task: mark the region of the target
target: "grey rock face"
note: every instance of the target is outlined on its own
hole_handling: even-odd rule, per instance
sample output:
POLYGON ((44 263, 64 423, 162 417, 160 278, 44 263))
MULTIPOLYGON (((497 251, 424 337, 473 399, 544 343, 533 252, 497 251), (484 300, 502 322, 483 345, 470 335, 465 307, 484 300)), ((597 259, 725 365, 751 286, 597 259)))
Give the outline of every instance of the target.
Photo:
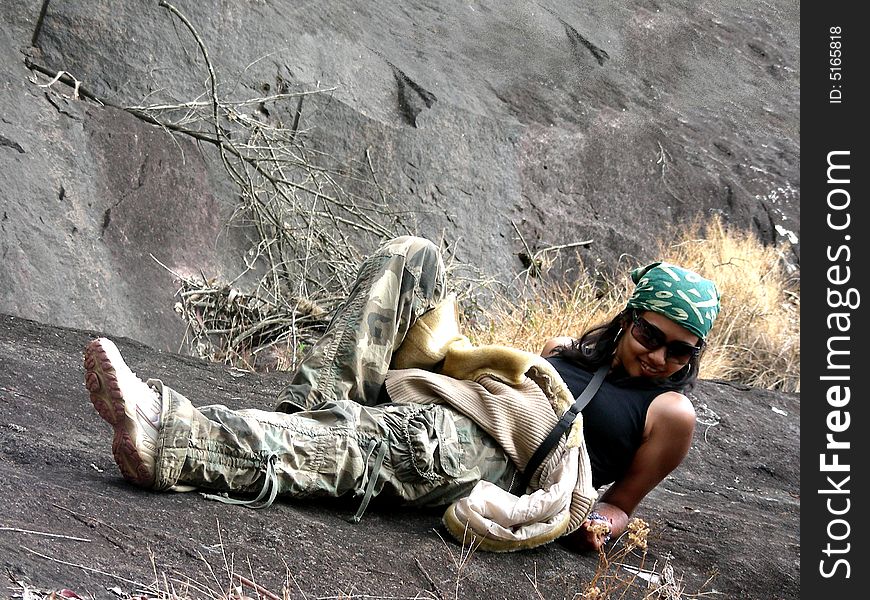
MULTIPOLYGON (((452 241, 457 257, 505 280, 522 269, 523 241, 533 249, 592 239, 578 254, 587 266, 612 268, 621 255, 652 260, 656 241, 693 219, 718 214, 771 244, 799 241, 799 17, 796 3, 598 1, 579 3, 476 2, 374 3, 252 1, 219 6, 180 0, 173 5, 188 19, 206 46, 224 99, 251 98, 284 89, 330 88, 330 92, 306 99, 301 117, 311 148, 327 152, 337 167, 370 163, 390 204, 413 213, 416 233, 452 241)), ((118 106, 208 100, 208 72, 194 37, 176 16, 156 2, 95 2, 49 2, 34 48, 30 46, 41 4, 5 3, 0 11, 7 26, 0 35, 0 59, 6 82, 0 91, 1 278, 0 311, 63 325, 100 329, 134 337, 161 348, 177 348, 184 326, 172 312, 173 276, 150 258, 150 254, 174 271, 232 278, 243 268, 240 256, 247 246, 243 232, 223 229, 237 197, 212 147, 162 130, 125 112, 72 97, 72 88, 26 69, 25 55, 50 72, 66 71, 97 97, 118 106)), ((272 107, 267 115, 248 107, 248 117, 292 120, 294 105, 272 107)), ((574 251, 562 253, 556 272, 576 267, 574 251)), ((372 194, 372 186, 346 182, 351 193, 372 194)), ((790 260, 799 266, 799 243, 789 247, 790 260)))

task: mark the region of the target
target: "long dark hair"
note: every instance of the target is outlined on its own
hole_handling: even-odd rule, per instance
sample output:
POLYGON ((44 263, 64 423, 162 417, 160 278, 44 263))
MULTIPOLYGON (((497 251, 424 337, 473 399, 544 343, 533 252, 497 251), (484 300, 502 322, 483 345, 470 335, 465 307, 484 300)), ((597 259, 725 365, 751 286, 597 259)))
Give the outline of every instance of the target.
MULTIPOLYGON (((572 344, 554 347, 554 354, 587 370, 594 371, 600 366, 611 362, 621 337, 627 333, 632 324, 633 308, 627 307, 608 322, 596 326, 584 333, 581 337, 573 339, 572 344)), ((639 377, 630 377, 626 374, 616 375, 616 382, 635 387, 655 387, 669 390, 684 391, 690 390, 696 382, 699 370, 700 360, 704 350, 702 346, 701 351, 690 359, 686 365, 668 378, 654 379, 639 377)))

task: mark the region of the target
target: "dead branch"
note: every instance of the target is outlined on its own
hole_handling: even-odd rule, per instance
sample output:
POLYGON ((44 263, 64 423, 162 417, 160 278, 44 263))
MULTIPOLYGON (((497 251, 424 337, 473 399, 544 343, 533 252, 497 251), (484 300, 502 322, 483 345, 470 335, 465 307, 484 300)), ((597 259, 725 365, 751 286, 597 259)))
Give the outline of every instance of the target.
POLYGON ((254 590, 259 594, 271 600, 282 600, 281 598, 262 586, 252 581, 237 573, 232 573, 233 577, 239 580, 242 585, 254 590))

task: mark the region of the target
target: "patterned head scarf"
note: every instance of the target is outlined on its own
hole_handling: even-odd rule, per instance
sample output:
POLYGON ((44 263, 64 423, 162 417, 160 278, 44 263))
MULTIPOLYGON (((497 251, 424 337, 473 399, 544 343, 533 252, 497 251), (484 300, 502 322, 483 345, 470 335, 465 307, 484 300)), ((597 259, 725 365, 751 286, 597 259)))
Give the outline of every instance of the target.
POLYGON ((649 265, 635 269, 631 273, 631 277, 636 287, 627 304, 628 307, 660 313, 697 335, 704 340, 712 327, 719 310, 720 295, 714 283, 694 272, 675 265, 663 262, 656 262, 649 265))

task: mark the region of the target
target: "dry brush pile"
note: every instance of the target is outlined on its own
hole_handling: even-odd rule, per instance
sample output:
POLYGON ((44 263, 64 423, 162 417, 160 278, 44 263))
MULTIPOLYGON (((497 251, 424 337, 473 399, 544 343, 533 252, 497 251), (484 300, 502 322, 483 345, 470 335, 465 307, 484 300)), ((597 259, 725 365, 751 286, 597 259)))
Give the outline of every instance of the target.
POLYGON ((362 256, 358 248, 374 248, 379 241, 415 230, 414 214, 395 208, 378 182, 371 148, 355 164, 342 164, 314 148, 303 115, 314 97, 325 98, 334 90, 316 84, 307 88, 276 78, 276 89, 266 95, 239 98, 238 82, 222 83, 215 70, 205 42, 188 18, 169 2, 161 0, 160 4, 181 32, 196 41, 195 61, 207 79, 207 90, 192 101, 156 101, 127 107, 96 95, 69 73, 48 68, 27 57, 24 64, 36 74, 51 78, 39 87, 50 88, 59 83, 72 87, 71 98, 88 100, 125 111, 168 132, 216 148, 222 167, 238 195, 235 210, 228 220, 228 227, 241 228, 251 245, 235 278, 223 279, 207 275, 189 276, 172 271, 179 285, 175 309, 187 322, 186 346, 194 355, 250 368, 260 363, 258 355, 282 350, 265 363, 288 369, 295 361, 297 351, 319 335, 336 304, 347 294, 362 256))
POLYGON ((330 88, 291 91, 289 83, 279 80, 275 94, 239 100, 226 99, 205 44, 189 20, 169 3, 159 2, 194 36, 208 75, 208 91, 203 99, 192 102, 135 106, 126 109, 172 131, 191 135, 216 146, 225 172, 238 192, 238 205, 229 225, 243 228, 252 242, 239 276, 232 281, 179 275, 178 301, 174 307, 188 324, 187 345, 192 352, 202 357, 248 367, 266 364, 286 369, 294 364, 299 350, 320 334, 331 311, 348 291, 362 257, 357 248, 375 246, 377 241, 412 231, 414 215, 391 207, 377 179, 370 150, 359 164, 339 165, 328 155, 309 147, 310 132, 304 128, 303 112, 310 96, 329 94, 330 88), (349 188, 367 190, 364 194, 350 193, 349 188))

